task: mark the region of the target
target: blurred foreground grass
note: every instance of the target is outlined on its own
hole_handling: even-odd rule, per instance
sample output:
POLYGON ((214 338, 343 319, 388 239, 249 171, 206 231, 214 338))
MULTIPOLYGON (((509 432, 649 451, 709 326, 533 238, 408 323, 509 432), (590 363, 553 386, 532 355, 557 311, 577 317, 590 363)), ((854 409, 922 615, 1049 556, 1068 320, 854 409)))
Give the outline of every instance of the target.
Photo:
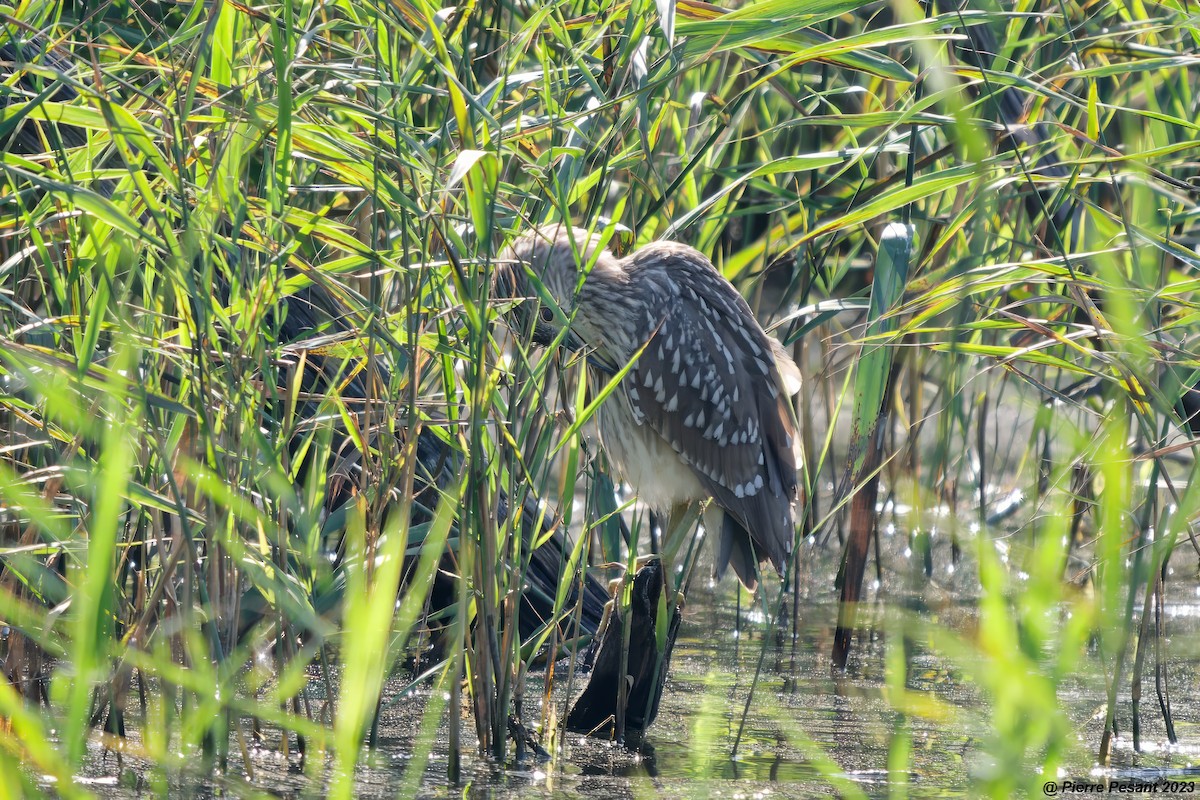
MULTIPOLYGON (((929 554, 911 580, 917 595, 932 566, 931 536, 952 536, 953 555, 977 566, 978 634, 945 644, 945 658, 974 664, 995 735, 979 744, 994 766, 978 776, 980 792, 1034 791, 1061 766, 1075 733, 1055 696, 1084 654, 1100 659, 1107 694, 1105 736, 1087 745, 1106 761, 1115 718, 1159 714, 1140 704, 1142 679, 1171 658, 1161 618, 1172 552, 1195 563, 1191 525, 1200 499, 1186 417, 1194 410, 1196 247, 1196 28, 1187 6, 1074 4, 945 6, 763 0, 721 9, 699 2, 428 4, 424 2, 0 3, 0 615, 4 628, 0 770, 8 794, 35 793, 44 774, 67 796, 91 739, 137 727, 143 756, 166 774, 202 753, 218 761, 268 729, 272 748, 302 747, 314 790, 349 796, 385 677, 403 665, 437 691, 424 729, 508 758, 508 715, 524 706, 528 670, 563 644, 582 564, 627 560, 615 522, 618 505, 591 444, 554 423, 586 407, 572 367, 509 336, 488 293, 493 258, 511 232, 551 218, 628 229, 635 243, 678 238, 708 253, 794 349, 809 378, 799 403, 814 490, 810 546, 836 549, 846 533, 848 500, 858 483, 881 478, 880 500, 910 506, 912 550, 929 554), (574 532, 546 620, 519 619, 535 548, 557 524, 574 532), (863 439, 841 436, 852 417, 863 434, 885 410, 878 466, 863 470, 863 439), (875 259, 890 222, 913 226, 904 258, 875 259), (1024 496, 1003 515, 997 505, 1013 489, 1024 496)), ((888 698, 900 713, 888 768, 904 774, 906 716, 942 713, 906 687, 906 641, 930 633, 930 618, 915 612, 887 641, 888 698)), ((813 739, 804 750, 846 792, 836 749, 813 739)), ((549 741, 559 713, 551 702, 523 720, 549 741)), ((832 587, 834 574, 813 575, 800 557, 804 586, 832 587)), ((560 662, 553 679, 578 686, 573 660, 560 662)), ((760 602, 773 613, 783 593, 773 584, 760 602)))

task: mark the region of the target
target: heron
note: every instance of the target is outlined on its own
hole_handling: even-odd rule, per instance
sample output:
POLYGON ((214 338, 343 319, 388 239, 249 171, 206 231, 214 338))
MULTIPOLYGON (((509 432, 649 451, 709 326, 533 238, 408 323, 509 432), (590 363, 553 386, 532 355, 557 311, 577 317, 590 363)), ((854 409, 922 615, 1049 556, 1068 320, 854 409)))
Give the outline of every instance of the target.
MULTIPOLYGON (((705 529, 719 534, 713 576, 719 580, 730 566, 745 588, 754 592, 764 561, 781 574, 793 547, 798 499, 798 464, 803 463, 791 399, 800 387, 800 371, 778 342, 763 330, 744 298, 700 251, 678 242, 658 241, 619 258, 604 248, 601 236, 562 223, 536 228, 517 237, 501 255, 497 284, 503 293, 529 299, 515 305, 529 322, 531 341, 544 346, 561 339, 584 349, 591 379, 603 383, 631 364, 615 390, 597 410, 600 443, 618 475, 659 516, 670 520, 663 535, 678 537, 677 524, 687 527, 688 514, 710 499, 704 514, 705 529)), ((662 551, 676 552, 680 543, 663 540, 662 551)))

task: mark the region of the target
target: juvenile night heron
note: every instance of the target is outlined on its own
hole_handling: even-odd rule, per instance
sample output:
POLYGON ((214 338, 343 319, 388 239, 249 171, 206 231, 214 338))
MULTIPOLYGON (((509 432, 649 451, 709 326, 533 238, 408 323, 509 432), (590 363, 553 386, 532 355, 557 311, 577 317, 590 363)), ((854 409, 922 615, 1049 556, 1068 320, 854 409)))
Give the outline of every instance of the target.
MULTIPOLYGON (((601 443, 619 474, 648 506, 676 523, 691 504, 712 497, 706 528, 721 534, 713 568, 718 579, 730 564, 747 589, 757 586, 757 566, 765 560, 781 572, 792 547, 797 493, 798 437, 790 398, 799 388, 799 371, 777 342, 766 334, 739 293, 698 250, 678 243, 657 242, 619 259, 603 249, 599 238, 577 228, 554 225, 523 234, 507 248, 499 276, 501 290, 515 296, 536 297, 528 277, 535 274, 569 321, 571 337, 587 349, 589 369, 601 385, 623 366, 634 363, 617 390, 598 410, 601 443)), ((554 309, 542 306, 530 317, 534 342, 548 345, 561 329, 554 309)))

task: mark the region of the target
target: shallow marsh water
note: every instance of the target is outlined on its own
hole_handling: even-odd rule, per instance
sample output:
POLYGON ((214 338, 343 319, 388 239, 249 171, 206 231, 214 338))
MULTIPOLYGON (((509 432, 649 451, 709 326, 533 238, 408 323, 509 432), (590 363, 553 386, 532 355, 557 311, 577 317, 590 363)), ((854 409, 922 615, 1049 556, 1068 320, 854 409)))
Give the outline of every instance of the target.
MULTIPOLYGON (((799 594, 797 636, 767 631, 761 610, 740 606, 733 581, 692 587, 660 714, 639 751, 569 734, 553 760, 496 767, 466 747, 463 786, 446 785, 447 745, 443 717, 417 792, 422 797, 552 798, 597 797, 826 797, 845 780, 869 797, 889 797, 902 782, 909 797, 973 797, 994 767, 990 755, 997 746, 992 700, 976 680, 976 670, 988 668, 979 636, 978 579, 967 557, 952 569, 948 542, 933 540, 933 576, 925 577, 907 537, 889 528, 884 534, 885 568, 860 616, 860 633, 846 674, 831 677, 829 661, 836 615, 832 581, 835 549, 804 554, 811 562, 799 594), (908 748, 900 769, 889 772, 889 757, 898 748, 908 748), (904 678, 893 674, 905 662, 904 678)), ((1200 782, 1200 595, 1193 560, 1180 547, 1166 607, 1167 677, 1178 743, 1169 745, 1154 693, 1152 655, 1146 664, 1139 753, 1131 742, 1128 678, 1120 691, 1112 768, 1103 773, 1094 768, 1105 710, 1105 676, 1094 647, 1059 687, 1056 700, 1073 730, 1058 778, 1152 780, 1165 776, 1200 782)), ((95 792, 112 797, 152 796, 167 790, 172 797, 245 796, 305 797, 319 795, 323 788, 298 771, 296 758, 283 758, 272 748, 279 740, 269 732, 262 748, 251 751, 255 777, 248 780, 235 744, 224 776, 208 770, 157 776, 129 755, 119 760, 96 747, 84 778, 95 792)), ((418 730, 429 691, 385 707, 376 748, 360 771, 357 795, 370 798, 396 797, 416 747, 418 730)), ((396 676, 385 691, 385 703, 409 683, 409 676, 396 676)), ((565 680, 560 676, 555 695, 561 715, 565 707, 565 680)), ((540 696, 542 676, 531 676, 526 697, 540 696)), ((1041 786, 1034 766, 1022 785, 1041 786)), ((463 729, 468 738, 473 724, 464 716, 463 729)))

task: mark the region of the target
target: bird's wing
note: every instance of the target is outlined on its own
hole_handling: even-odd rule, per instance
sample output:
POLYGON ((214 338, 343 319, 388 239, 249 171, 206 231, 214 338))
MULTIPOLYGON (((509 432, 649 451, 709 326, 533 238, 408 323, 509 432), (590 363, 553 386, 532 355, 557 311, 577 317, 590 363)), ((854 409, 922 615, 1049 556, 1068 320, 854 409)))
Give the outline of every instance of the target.
POLYGON ((742 297, 697 250, 679 244, 661 243, 640 250, 627 260, 631 286, 636 285, 654 311, 646 318, 642 341, 649 342, 626 378, 633 414, 666 438, 722 508, 748 531, 759 560, 769 560, 780 570, 791 548, 794 531, 792 504, 797 492, 796 435, 794 419, 770 342, 742 297))

